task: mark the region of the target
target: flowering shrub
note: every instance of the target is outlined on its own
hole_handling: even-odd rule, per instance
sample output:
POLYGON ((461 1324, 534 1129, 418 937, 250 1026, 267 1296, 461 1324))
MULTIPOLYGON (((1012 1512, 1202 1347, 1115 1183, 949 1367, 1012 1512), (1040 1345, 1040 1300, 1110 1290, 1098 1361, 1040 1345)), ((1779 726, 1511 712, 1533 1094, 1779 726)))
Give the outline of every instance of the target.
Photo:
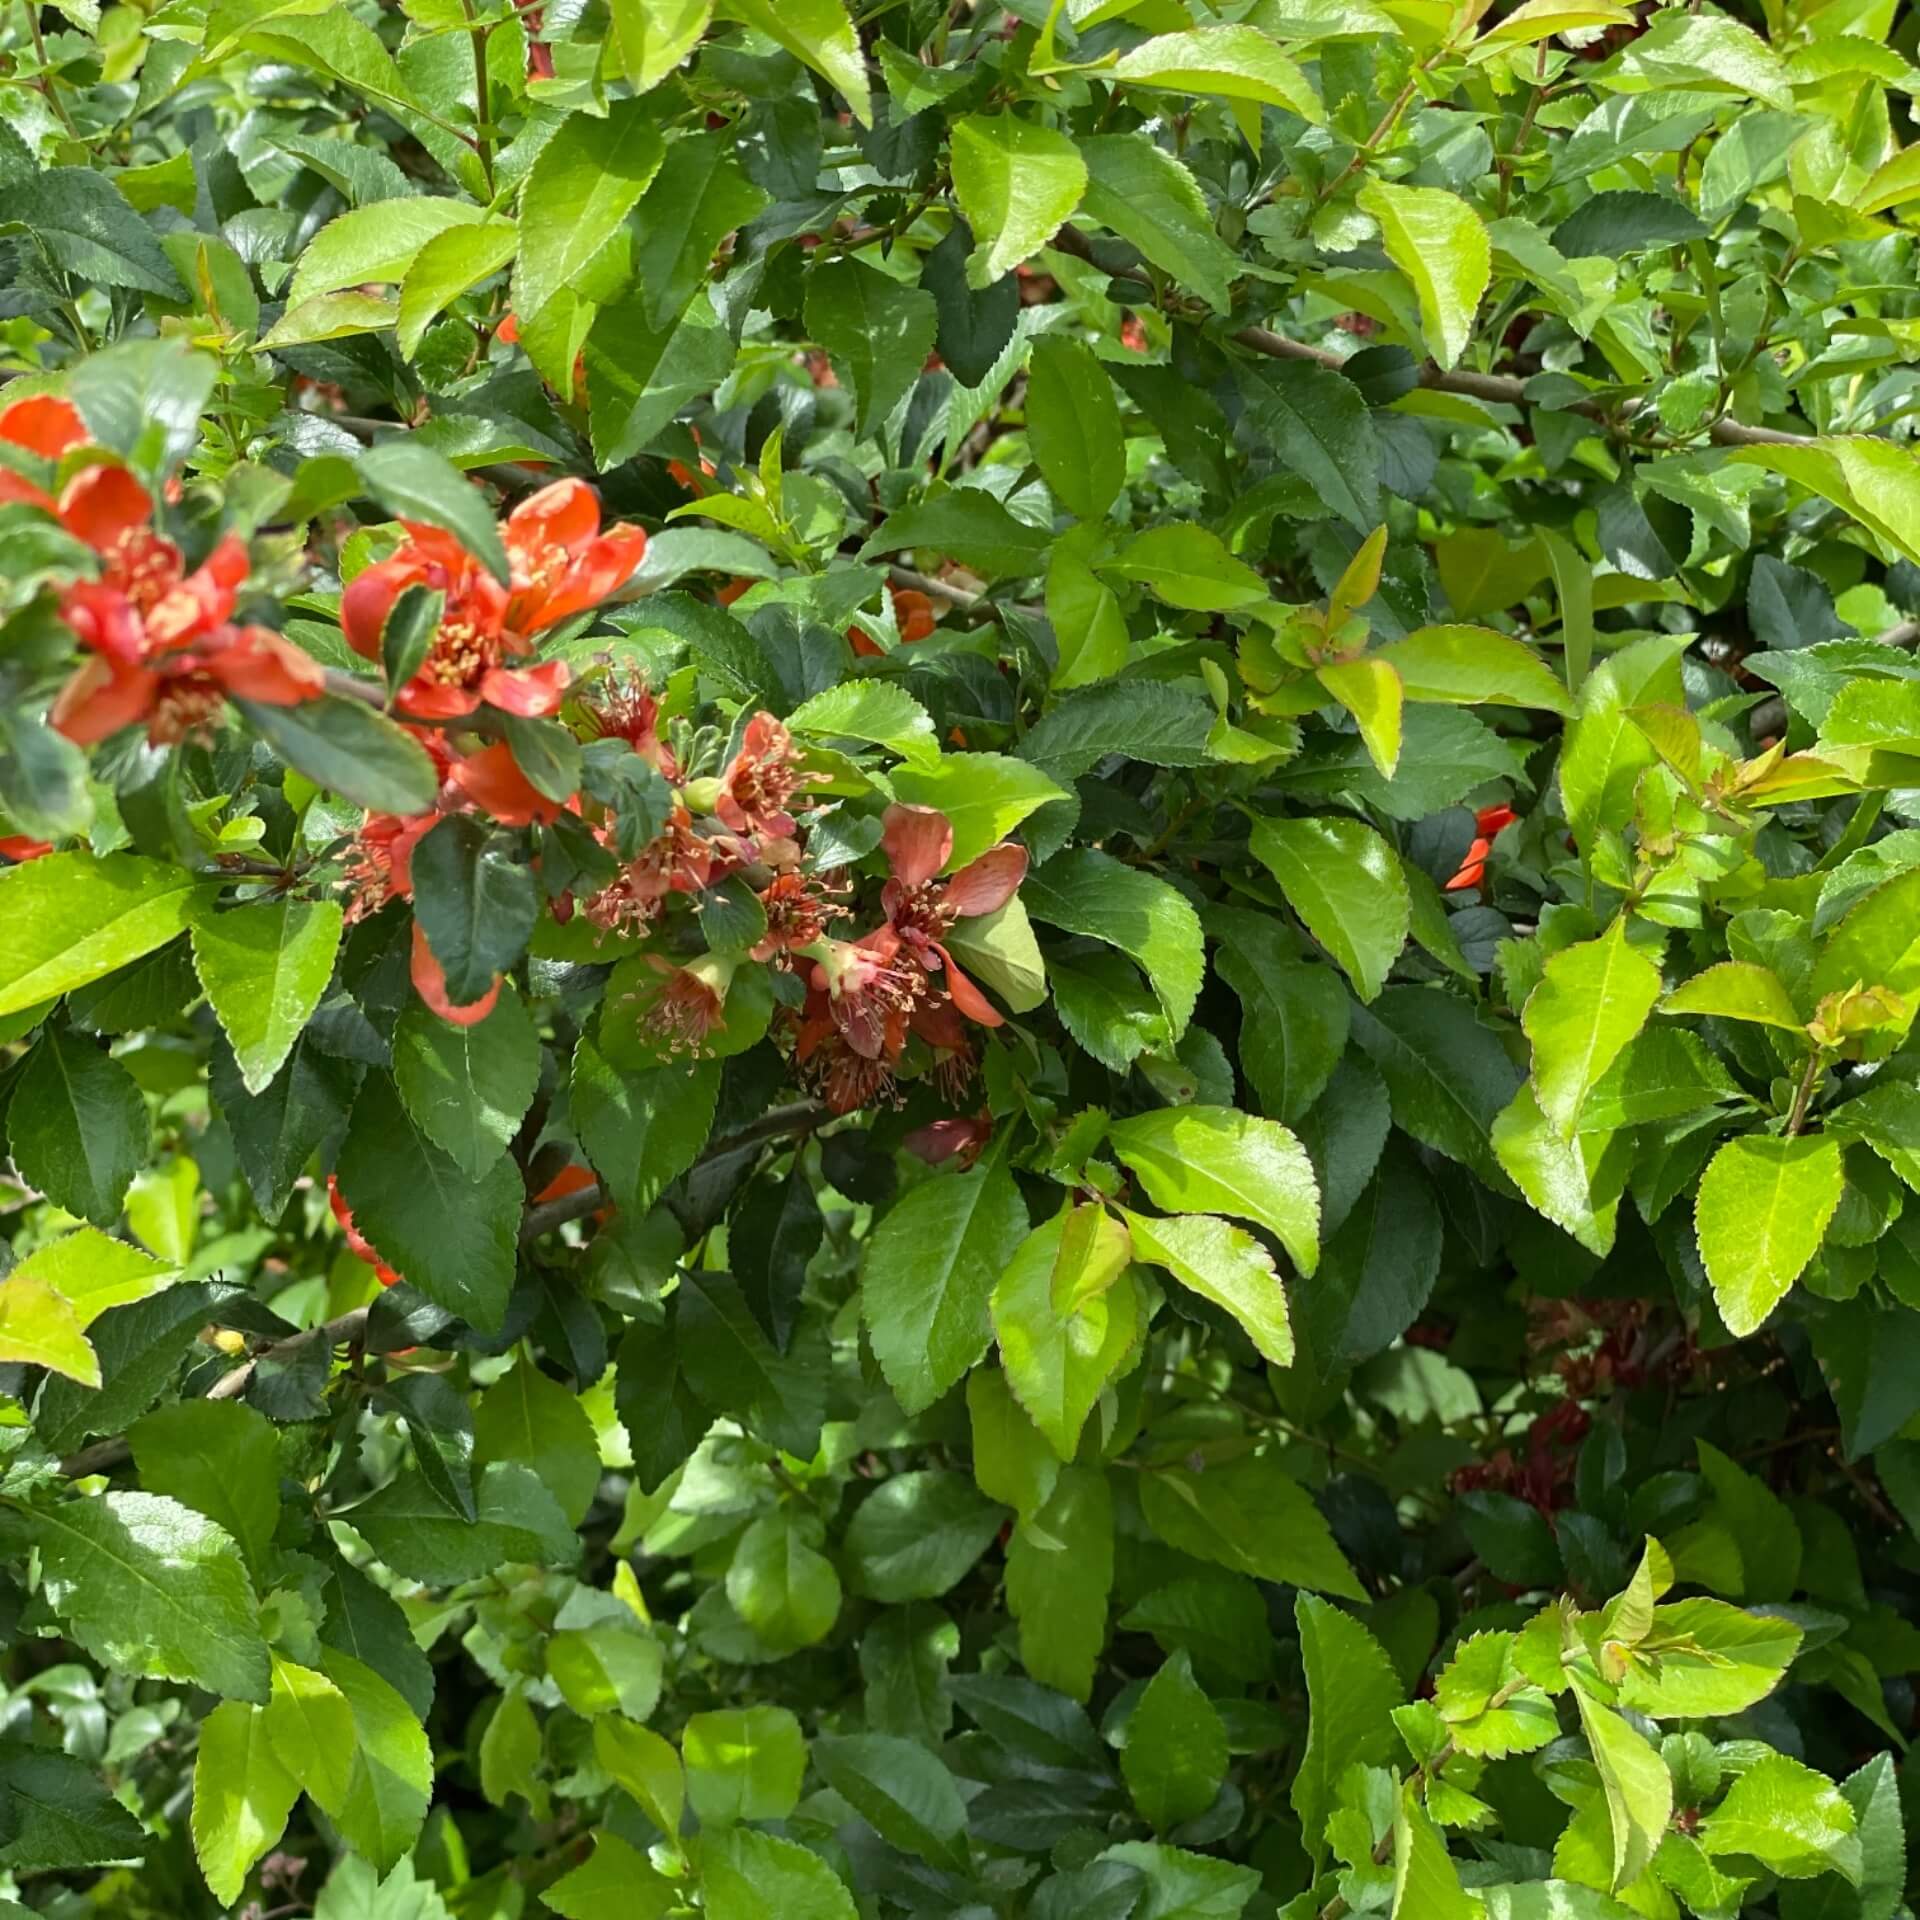
POLYGON ((0 13, 0 1630, 0 1917, 258 1920, 919 1920, 1896 1920, 1908 1912, 1920 1524, 1920 558, 1912 22, 1893 7, 1401 0, 402 0, 64 0, 0 13))

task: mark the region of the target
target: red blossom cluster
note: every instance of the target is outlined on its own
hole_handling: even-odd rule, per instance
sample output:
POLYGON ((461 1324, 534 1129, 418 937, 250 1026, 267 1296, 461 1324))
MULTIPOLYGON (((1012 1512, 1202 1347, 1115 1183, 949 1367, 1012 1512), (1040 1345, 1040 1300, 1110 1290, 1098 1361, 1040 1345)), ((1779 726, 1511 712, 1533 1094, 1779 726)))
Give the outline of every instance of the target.
POLYGON ((975 1061, 967 1021, 992 1029, 1004 1019, 953 959, 948 942, 957 923, 995 913, 1013 897, 1026 873, 1027 853, 1019 844, 1004 841, 945 880, 938 878, 953 852, 952 823, 936 809, 895 803, 885 814, 882 843, 891 871, 880 898, 881 924, 850 942, 822 938, 805 950, 814 961, 795 1039, 795 1060, 834 1112, 848 1112, 888 1093, 910 1033, 932 1049, 938 1082, 956 1099, 972 1077, 975 1061))
POLYGON ((1493 841, 1502 830, 1517 818, 1513 808, 1504 804, 1496 804, 1480 809, 1476 816, 1476 834, 1458 870, 1446 883, 1445 891, 1463 891, 1477 888, 1482 884, 1493 841))
MULTIPOLYGON (((294 705, 321 692, 325 680, 318 662, 265 628, 233 625, 229 620, 250 567, 245 543, 230 535, 219 541, 203 563, 189 574, 179 547, 153 529, 154 499, 130 471, 103 456, 74 473, 56 495, 12 467, 0 464, 0 503, 26 503, 48 513, 97 557, 97 578, 72 581, 60 592, 60 614, 91 656, 76 669, 53 703, 51 724, 72 741, 88 746, 129 725, 144 723, 150 742, 167 745, 210 730, 228 694, 271 705, 294 705)), ((0 413, 0 442, 51 463, 88 443, 86 424, 68 401, 45 395, 18 400, 0 413)))
POLYGON ((444 612, 422 663, 398 695, 399 710, 416 719, 441 721, 469 717, 484 703, 524 718, 557 712, 570 676, 561 661, 526 667, 509 664, 532 653, 535 635, 578 613, 599 606, 631 577, 646 553, 644 530, 623 524, 601 532, 599 502, 585 482, 569 478, 543 488, 511 511, 501 530, 511 569, 505 587, 451 535, 438 528, 403 521, 408 536, 394 555, 363 570, 346 588, 341 609, 342 631, 357 653, 379 661, 386 622, 402 592, 417 585, 445 594, 444 612))

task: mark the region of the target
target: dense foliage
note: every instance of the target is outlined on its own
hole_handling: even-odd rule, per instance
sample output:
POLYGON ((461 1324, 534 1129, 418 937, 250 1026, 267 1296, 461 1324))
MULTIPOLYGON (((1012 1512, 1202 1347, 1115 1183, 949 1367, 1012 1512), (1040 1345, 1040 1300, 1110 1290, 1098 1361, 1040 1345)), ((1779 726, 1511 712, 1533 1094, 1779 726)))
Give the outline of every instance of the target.
POLYGON ((1623 6, 1603 0, 871 0, 66 0, 0 10, 0 1239, 0 1913, 18 1918, 1003 1920, 1893 1920, 1906 1911, 1920 1633, 1920 561, 1915 19, 1886 0, 1623 6))

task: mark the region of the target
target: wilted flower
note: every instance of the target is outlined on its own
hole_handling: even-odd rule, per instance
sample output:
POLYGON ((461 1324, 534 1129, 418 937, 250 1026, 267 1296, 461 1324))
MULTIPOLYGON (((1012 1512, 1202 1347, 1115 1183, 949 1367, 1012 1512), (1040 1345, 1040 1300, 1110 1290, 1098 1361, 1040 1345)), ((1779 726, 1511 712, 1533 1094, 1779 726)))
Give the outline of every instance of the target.
POLYGON ((827 996, 832 1019, 852 1050, 868 1059, 897 1058, 904 1041, 907 1018, 924 989, 924 978, 913 966, 900 964, 898 941, 883 927, 853 943, 821 938, 805 950, 814 961, 811 984, 827 996))
POLYGON ((1003 1024, 1003 1017, 955 964, 945 941, 958 921, 992 914, 1014 897, 1029 864, 1026 849, 1011 841, 994 846, 945 882, 935 879, 952 851, 952 825, 937 809, 897 803, 886 809, 882 843, 891 864, 891 876, 881 898, 888 924, 904 949, 930 975, 941 975, 954 1005, 969 1019, 991 1028, 1003 1024))
POLYGON ((792 836, 797 826, 787 806, 806 779, 792 764, 793 742, 787 727, 770 713, 756 712, 746 724, 740 747, 721 774, 711 810, 733 832, 744 835, 792 836))

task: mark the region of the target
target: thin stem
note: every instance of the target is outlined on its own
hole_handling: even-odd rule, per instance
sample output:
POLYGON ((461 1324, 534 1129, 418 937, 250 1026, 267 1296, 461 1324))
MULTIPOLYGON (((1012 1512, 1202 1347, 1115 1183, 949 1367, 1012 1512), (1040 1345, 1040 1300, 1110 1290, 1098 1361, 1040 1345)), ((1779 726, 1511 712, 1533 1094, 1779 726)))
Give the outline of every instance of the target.
POLYGON ((1796 1092, 1786 1131, 1786 1138, 1795 1138, 1802 1130, 1808 1116, 1808 1110, 1824 1064, 1824 1050, 1816 1047, 1811 1053, 1796 1092))
POLYGON ((479 24, 475 18, 473 0, 462 0, 473 54, 476 88, 474 149, 481 165, 489 199, 494 193, 494 162, 489 110, 489 85, 487 43, 491 28, 479 24))
POLYGON ((28 24, 38 66, 40 70, 35 81, 36 86, 71 138, 79 140, 81 135, 63 100, 48 68, 45 47, 39 17, 38 0, 24 0, 28 24))

